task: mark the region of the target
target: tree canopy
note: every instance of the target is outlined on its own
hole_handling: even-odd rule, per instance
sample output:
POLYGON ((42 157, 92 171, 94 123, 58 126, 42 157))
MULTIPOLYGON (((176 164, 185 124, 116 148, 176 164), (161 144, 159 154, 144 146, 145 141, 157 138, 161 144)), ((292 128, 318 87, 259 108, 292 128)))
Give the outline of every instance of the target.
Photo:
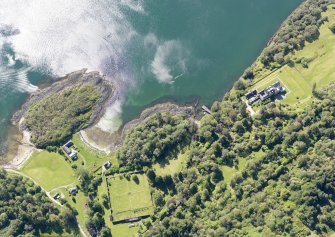
MULTIPOLYGON (((281 26, 277 33, 273 37, 258 59, 264 67, 271 70, 282 66, 285 64, 291 64, 290 58, 286 56, 293 51, 302 49, 306 42, 311 42, 319 38, 319 27, 328 19, 324 17, 323 18, 321 13, 325 11, 331 0, 306 0, 291 14, 281 26)), ((243 77, 246 79, 253 79, 257 69, 256 67, 252 67, 245 70, 243 77)))
POLYGON ((127 132, 122 148, 118 150, 117 156, 123 166, 129 167, 132 169, 141 168, 144 166, 149 166, 153 163, 162 159, 175 150, 181 144, 189 142, 193 131, 195 129, 194 124, 183 115, 173 115, 169 113, 157 113, 144 121, 127 132))
POLYGON ((62 211, 53 204, 43 192, 40 187, 36 186, 33 182, 22 177, 7 173, 4 169, 0 169, 0 235, 9 237, 14 236, 38 236, 42 233, 56 233, 60 235, 65 232, 74 235, 78 234, 78 230, 76 218, 74 214, 70 209, 66 208, 62 211))
MULTIPOLYGON (((169 202, 160 192, 166 192, 162 185, 154 184, 154 200, 158 200, 156 207, 158 215, 153 227, 144 236, 248 236, 252 231, 262 236, 308 236, 313 232, 322 236, 334 232, 335 222, 335 187, 334 182, 335 156, 335 83, 317 92, 319 96, 305 111, 297 113, 290 108, 273 103, 266 105, 258 114, 251 118, 246 113, 244 103, 231 92, 226 95, 223 101, 214 103, 212 107, 212 115, 205 116, 201 121, 202 127, 197 131, 198 141, 192 141, 186 168, 172 178, 174 191, 169 193, 177 205, 164 209, 169 202), (226 173, 222 172, 221 165, 236 167, 244 159, 248 160, 245 168, 238 171, 230 181, 226 181, 226 173), (169 213, 164 215, 164 210, 169 213)), ((149 178, 165 182, 165 178, 160 178, 150 172, 146 172, 149 178)))
POLYGON ((66 89, 58 93, 52 94, 34 103, 29 109, 25 115, 24 125, 31 131, 31 140, 38 148, 45 148, 48 146, 53 146, 62 144, 73 134, 85 126, 89 122, 94 109, 95 104, 100 97, 100 93, 96 91, 93 85, 89 84, 84 84, 82 85, 66 89))

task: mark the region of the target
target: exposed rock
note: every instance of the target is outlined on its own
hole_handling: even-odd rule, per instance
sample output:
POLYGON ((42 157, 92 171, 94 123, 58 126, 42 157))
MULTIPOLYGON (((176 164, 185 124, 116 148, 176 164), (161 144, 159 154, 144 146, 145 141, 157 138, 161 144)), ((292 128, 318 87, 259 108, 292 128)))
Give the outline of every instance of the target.
POLYGON ((24 103, 20 110, 15 113, 12 118, 13 125, 18 125, 21 131, 25 130, 24 124, 18 122, 23 118, 25 114, 29 109, 32 104, 52 94, 59 93, 65 89, 77 86, 84 84, 92 84, 95 88, 95 89, 101 93, 101 96, 97 102, 93 113, 89 122, 85 127, 89 127, 99 120, 105 111, 106 105, 110 100, 112 100, 114 88, 112 83, 107 80, 97 72, 92 72, 86 73, 87 69, 82 69, 82 70, 71 73, 60 79, 47 88, 39 90, 31 94, 29 99, 24 103))

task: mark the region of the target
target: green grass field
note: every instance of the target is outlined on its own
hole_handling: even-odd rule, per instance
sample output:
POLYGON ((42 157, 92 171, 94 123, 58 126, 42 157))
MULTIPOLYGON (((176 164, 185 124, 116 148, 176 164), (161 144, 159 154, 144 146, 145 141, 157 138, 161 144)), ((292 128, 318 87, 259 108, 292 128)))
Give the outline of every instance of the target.
MULTIPOLYGON (((111 209, 105 209, 105 212, 104 217, 106 225, 111 229, 112 235, 112 236, 125 237, 130 237, 137 236, 137 234, 139 230, 139 223, 136 223, 136 226, 132 228, 129 228, 129 223, 115 224, 113 224, 109 217, 111 213, 111 209)), ((101 184, 98 188, 98 192, 99 200, 102 200, 102 195, 104 194, 108 194, 108 190, 106 181, 105 177, 104 177, 101 184)))
POLYGON ((111 205, 113 213, 113 220, 118 221, 140 216, 151 215, 153 210, 153 206, 150 191, 149 184, 145 175, 136 174, 140 180, 138 184, 131 180, 128 181, 127 179, 121 176, 111 177, 108 181, 110 197, 111 201, 111 205))
POLYGON ((84 160, 86 168, 92 171, 94 171, 102 166, 105 161, 107 160, 107 156, 104 154, 94 150, 89 147, 81 141, 79 134, 75 134, 72 139, 73 143, 77 146, 79 152, 78 157, 79 157, 78 161, 80 161, 84 160))
POLYGON ((136 226, 131 228, 128 227, 129 223, 123 223, 125 224, 120 224, 114 225, 110 227, 112 232, 112 236, 123 237, 133 237, 138 236, 138 231, 140 230, 139 225, 139 223, 136 223, 136 226))
POLYGON ((254 81, 258 81, 252 86, 252 89, 262 90, 263 89, 277 81, 280 81, 287 91, 287 94, 281 103, 284 103, 293 106, 296 108, 303 108, 312 101, 312 89, 314 82, 318 89, 332 81, 335 81, 335 69, 334 65, 335 59, 335 34, 330 31, 329 26, 335 23, 335 13, 333 10, 329 10, 324 15, 328 17, 329 21, 320 28, 320 35, 319 39, 311 43, 307 43, 303 50, 295 52, 291 57, 293 61, 298 61, 303 58, 308 62, 308 68, 304 68, 300 63, 295 63, 294 67, 284 66, 278 70, 273 72, 261 80, 257 79, 254 81))
POLYGON ((182 170, 183 166, 186 161, 187 157, 187 153, 182 153, 181 155, 180 153, 176 159, 172 159, 165 162, 163 162, 157 163, 153 165, 153 169, 155 170, 156 174, 161 176, 172 175, 182 170))
POLYGON ((62 186, 71 184, 76 182, 77 180, 73 171, 69 163, 65 161, 64 157, 56 153, 52 153, 45 151, 40 152, 34 152, 27 162, 25 164, 21 171, 32 178, 40 185, 46 190, 49 191, 55 188, 62 186))
POLYGON ((80 191, 75 195, 74 200, 69 195, 68 191, 64 189, 60 192, 64 193, 66 199, 70 205, 78 211, 77 219, 79 223, 82 227, 85 227, 85 222, 88 217, 87 212, 86 212, 88 209, 85 205, 87 201, 88 198, 84 195, 84 193, 80 191))
POLYGON ((257 83, 253 88, 259 91, 264 89, 274 83, 280 81, 285 88, 287 93, 283 101, 284 102, 290 105, 294 105, 310 98, 312 94, 312 84, 300 75, 296 68, 291 68, 287 66, 283 66, 280 70, 274 72, 267 77, 257 83))
POLYGON ((95 171, 100 168, 101 168, 104 163, 108 161, 112 162, 113 166, 119 166, 118 161, 116 157, 115 152, 108 155, 107 155, 102 152, 97 151, 93 149, 88 146, 80 139, 80 135, 79 134, 75 134, 72 139, 72 140, 78 149, 79 153, 78 154, 78 160, 74 162, 79 167, 83 161, 84 163, 86 168, 91 171, 95 171))
POLYGON ((233 167, 228 166, 224 165, 221 167, 221 171, 222 171, 224 177, 224 181, 227 183, 231 183, 230 182, 236 173, 244 169, 245 165, 246 167, 247 159, 245 158, 240 158, 242 157, 238 158, 238 170, 233 167))

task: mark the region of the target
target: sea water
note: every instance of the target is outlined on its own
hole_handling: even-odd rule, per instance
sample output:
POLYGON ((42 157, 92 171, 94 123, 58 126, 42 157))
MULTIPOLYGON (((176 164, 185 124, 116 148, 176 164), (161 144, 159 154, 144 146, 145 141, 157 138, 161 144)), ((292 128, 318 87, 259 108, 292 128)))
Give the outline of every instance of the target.
POLYGON ((115 83, 118 91, 116 100, 107 110, 105 115, 98 125, 102 130, 113 131, 124 122, 138 115, 142 109, 151 104, 164 100, 184 102, 197 98, 204 104, 209 104, 223 95, 240 75, 246 67, 250 65, 285 18, 300 4, 303 0, 103 0, 99 1, 89 0, 13 0, 0 2, 0 149, 5 148, 11 116, 21 105, 30 93, 38 90, 37 85, 48 76, 62 76, 73 71, 85 68, 99 71, 115 83))

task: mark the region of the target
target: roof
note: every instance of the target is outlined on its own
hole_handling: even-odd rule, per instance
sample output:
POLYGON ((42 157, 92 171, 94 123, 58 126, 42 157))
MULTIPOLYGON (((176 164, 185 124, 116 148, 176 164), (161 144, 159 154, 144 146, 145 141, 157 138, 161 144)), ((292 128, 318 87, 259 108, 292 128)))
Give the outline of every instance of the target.
POLYGON ((112 163, 109 161, 107 161, 104 165, 105 168, 108 168, 112 166, 112 163))
POLYGON ((249 92, 246 94, 245 95, 246 99, 248 100, 252 98, 257 95, 257 90, 252 90, 254 91, 249 92))
POLYGON ((77 191, 77 187, 72 187, 74 188, 70 188, 69 191, 68 189, 69 193, 73 194, 71 193, 76 193, 77 191))
POLYGON ((68 156, 73 157, 77 156, 77 153, 73 152, 72 151, 70 155, 68 156))
POLYGON ((64 151, 68 154, 71 154, 71 150, 66 146, 63 146, 64 151))
POLYGON ((71 152, 71 154, 69 154, 70 158, 72 158, 74 160, 78 158, 78 156, 76 152, 71 152))
POLYGON ((136 217, 135 218, 131 218, 127 220, 130 221, 130 222, 140 220, 140 218, 136 217))
POLYGON ((67 142, 64 146, 64 147, 68 147, 69 148, 74 145, 72 141, 71 140, 67 142))
POLYGON ((281 85, 279 81, 277 82, 263 90, 264 91, 259 92, 260 98, 262 100, 264 100, 274 95, 276 95, 283 91, 284 91, 284 89, 281 85))

